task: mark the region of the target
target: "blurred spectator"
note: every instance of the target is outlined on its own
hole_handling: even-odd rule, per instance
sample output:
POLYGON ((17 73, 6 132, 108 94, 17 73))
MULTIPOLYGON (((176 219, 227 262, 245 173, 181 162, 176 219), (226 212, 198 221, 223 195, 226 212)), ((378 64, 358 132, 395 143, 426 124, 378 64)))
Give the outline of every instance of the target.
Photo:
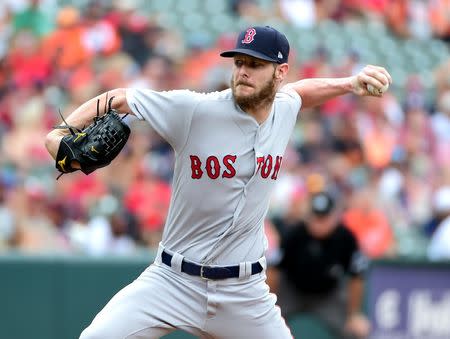
POLYGON ((450 154, 450 89, 443 92, 438 98, 437 107, 437 111, 430 119, 431 127, 436 138, 436 145, 435 143, 436 151, 436 162, 443 167, 448 167, 450 164, 450 159, 447 154, 450 154))
POLYGON ((257 0, 232 0, 228 3, 230 3, 230 10, 232 14, 245 20, 246 22, 254 24, 261 23, 267 16, 259 5, 257 0))
POLYGON ((408 77, 406 84, 405 103, 405 107, 408 109, 423 109, 427 108, 427 105, 424 85, 418 75, 412 75, 408 77))
POLYGON ((151 46, 147 43, 146 38, 150 36, 150 40, 154 41, 154 35, 157 34, 159 28, 149 25, 148 19, 139 12, 136 1, 128 0, 120 0, 114 2, 114 10, 107 15, 108 19, 116 28, 122 42, 121 50, 130 55, 141 67, 153 53, 151 46))
POLYGON ((83 250, 88 254, 97 256, 102 255, 130 255, 136 252, 137 248, 133 238, 128 234, 127 223, 129 220, 125 211, 120 208, 118 200, 111 195, 104 195, 92 208, 91 212, 93 216, 87 224, 85 242, 83 250))
POLYGON ((188 46, 190 47, 189 52, 185 57, 181 69, 182 77, 187 85, 187 87, 196 89, 200 91, 204 91, 203 82, 210 70, 214 67, 220 64, 223 64, 223 60, 220 56, 221 46, 218 44, 210 48, 206 37, 197 34, 191 37, 188 46))
POLYGON ((152 173, 150 169, 142 168, 140 174, 130 186, 124 197, 124 206, 135 215, 141 228, 140 232, 146 246, 153 249, 157 249, 162 233, 169 206, 171 191, 170 185, 157 177, 152 173))
POLYGON ((395 1, 386 1, 385 12, 387 25, 392 29, 393 33, 403 38, 411 38, 426 39, 431 37, 432 32, 431 27, 431 23, 429 20, 429 3, 435 2, 433 1, 428 2, 420 0, 397 0, 395 1))
POLYGON ((109 55, 115 52, 119 49, 121 43, 116 27, 111 24, 105 17, 105 12, 106 10, 103 6, 101 0, 91 0, 83 13, 83 23, 85 27, 81 37, 83 45, 90 54, 94 55, 98 54, 109 55))
POLYGON ((41 140, 45 135, 47 128, 44 117, 47 109, 43 98, 38 91, 31 88, 15 92, 9 96, 11 108, 10 115, 12 126, 4 135, 0 150, 7 161, 19 169, 29 171, 41 165, 46 166, 49 158, 43 151, 46 147, 36 141, 41 140), (14 144, 14 147, 9 146, 14 144))
POLYGON ((62 253, 70 251, 70 245, 62 232, 50 217, 47 194, 41 184, 31 180, 22 187, 18 186, 10 193, 14 195, 13 198, 17 215, 17 247, 20 251, 37 254, 42 253, 62 253), (16 208, 20 205, 20 209, 16 208))
POLYGON ((319 46, 315 51, 311 58, 307 61, 300 65, 300 71, 298 75, 300 79, 315 77, 327 77, 331 76, 332 72, 329 62, 329 53, 325 47, 319 46))
POLYGON ((47 12, 42 8, 40 6, 43 1, 39 0, 30 0, 27 8, 15 13, 13 19, 13 25, 15 32, 23 30, 28 30, 32 32, 35 36, 41 37, 46 35, 52 31, 54 22, 49 14, 47 8, 47 12))
POLYGON ((450 90, 450 58, 448 58, 436 67, 434 71, 433 78, 436 84, 436 97, 439 98, 447 91, 450 90))
POLYGON ((10 68, 11 66, 10 72, 12 72, 11 85, 15 88, 24 88, 35 87, 40 88, 49 83, 51 74, 51 63, 43 54, 40 40, 27 31, 22 31, 17 33, 12 42, 12 45, 6 62, 10 68))
POLYGON ((148 88, 154 90, 167 90, 173 87, 176 81, 175 67, 173 61, 168 58, 164 56, 155 55, 147 60, 145 64, 143 65, 142 72, 135 74, 138 76, 130 81, 128 87, 139 88, 148 88))
POLYGON ((280 16, 290 23, 296 27, 310 28, 314 26, 317 21, 316 12, 315 1, 311 0, 278 0, 278 8, 280 16))
POLYGON ((435 193, 433 199, 433 207, 437 216, 437 220, 438 220, 436 229, 432 235, 428 249, 428 258, 432 260, 450 260, 450 186, 445 186, 439 188, 435 193))
POLYGON ((74 7, 69 6, 60 9, 57 15, 57 28, 48 35, 43 41, 42 51, 44 55, 54 67, 54 73, 55 80, 64 86, 68 86, 69 81, 74 74, 81 69, 89 67, 88 63, 90 56, 89 51, 83 43, 82 38, 84 31, 84 27, 80 17, 80 11, 74 7))
POLYGON ((13 242, 16 232, 16 222, 15 217, 9 206, 6 205, 6 188, 4 184, 0 181, 0 252, 10 249, 14 245, 13 242))
POLYGON ((360 116, 361 119, 358 127, 365 159, 370 167, 378 170, 384 168, 389 164, 396 142, 396 132, 384 113, 381 103, 376 103, 372 98, 368 98, 365 100, 367 113, 360 116))
POLYGON ((314 163, 321 162, 324 158, 329 148, 324 130, 324 126, 321 122, 318 117, 313 117, 304 120, 302 125, 303 127, 303 139, 300 144, 297 148, 300 158, 304 163, 314 163))
POLYGON ((320 22, 327 19, 340 20, 344 17, 346 13, 343 5, 343 1, 337 0, 326 1, 322 0, 278 0, 278 11, 279 15, 295 27, 304 28, 311 28, 320 22))
POLYGON ((432 31, 435 36, 442 39, 446 41, 450 41, 450 2, 447 0, 434 0, 428 2, 429 10, 429 15, 428 19, 431 25, 432 31))
POLYGON ((347 11, 354 13, 354 15, 366 17, 372 20, 378 20, 382 19, 385 12, 388 4, 395 1, 383 0, 342 0, 342 4, 347 11))
POLYGON ((363 275, 367 267, 367 261, 359 250, 356 238, 342 223, 341 216, 341 206, 337 206, 337 202, 332 195, 325 192, 320 192, 312 195, 309 204, 310 211, 305 219, 299 222, 283 237, 281 246, 282 256, 279 266, 280 274, 277 291, 279 305, 287 317, 299 313, 306 313, 317 317, 340 338, 362 338, 368 335, 370 326, 368 320, 361 312, 361 305, 363 293, 363 275))
POLYGON ((376 195, 374 190, 368 187, 364 187, 360 190, 354 191, 348 203, 348 209, 344 212, 343 221, 349 230, 355 235, 362 252, 370 258, 379 258, 385 256, 390 256, 394 255, 394 234, 386 215, 383 210, 379 209, 376 204, 376 195))

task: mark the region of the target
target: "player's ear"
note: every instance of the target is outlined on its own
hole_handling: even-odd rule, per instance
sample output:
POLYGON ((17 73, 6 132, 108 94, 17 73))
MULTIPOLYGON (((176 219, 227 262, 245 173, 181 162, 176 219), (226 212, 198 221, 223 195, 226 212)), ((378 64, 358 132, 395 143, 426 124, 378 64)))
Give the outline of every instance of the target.
POLYGON ((275 78, 282 81, 287 75, 289 69, 289 65, 286 63, 284 63, 280 65, 277 65, 275 72, 275 78))

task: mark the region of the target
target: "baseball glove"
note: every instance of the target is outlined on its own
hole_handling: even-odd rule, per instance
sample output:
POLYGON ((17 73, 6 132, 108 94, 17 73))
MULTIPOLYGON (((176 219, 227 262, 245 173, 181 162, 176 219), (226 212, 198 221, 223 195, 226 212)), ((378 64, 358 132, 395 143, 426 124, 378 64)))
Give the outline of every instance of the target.
POLYGON ((70 133, 62 138, 58 150, 56 158, 56 167, 61 173, 57 179, 63 174, 73 172, 79 169, 87 175, 99 168, 109 165, 113 159, 117 156, 127 142, 130 132, 130 128, 122 121, 124 117, 120 117, 117 111, 111 108, 111 104, 113 97, 111 97, 108 103, 108 111, 103 115, 99 117, 99 100, 97 103, 97 115, 94 119, 93 123, 85 128, 79 129, 68 125, 61 114, 61 116, 65 125, 57 126, 53 128, 65 129, 69 129, 70 133), (72 161, 77 161, 81 168, 76 168, 72 167, 72 161))

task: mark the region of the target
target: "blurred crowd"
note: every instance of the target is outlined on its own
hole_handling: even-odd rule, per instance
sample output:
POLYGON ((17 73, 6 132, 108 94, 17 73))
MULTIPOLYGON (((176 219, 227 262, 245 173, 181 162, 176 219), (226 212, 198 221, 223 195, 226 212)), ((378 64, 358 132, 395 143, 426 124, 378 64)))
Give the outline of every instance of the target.
MULTIPOLYGON (((200 91, 221 90, 229 86, 231 63, 218 57, 219 51, 232 47, 237 27, 232 27, 212 42, 202 40, 200 36, 185 37, 174 27, 166 27, 159 19, 160 14, 142 10, 136 1, 82 1, 80 6, 64 6, 53 0, 7 0, 0 3, 0 253, 15 251, 27 253, 76 253, 94 255, 126 255, 154 250, 160 240, 171 193, 170 185, 173 157, 171 149, 146 123, 129 118, 132 134, 126 147, 112 164, 87 176, 81 173, 65 175, 56 181, 57 171, 44 146, 44 137, 51 128, 61 122, 58 111, 67 116, 75 108, 92 97, 115 87, 140 87, 161 90, 184 88, 200 91)), ((370 258, 429 255, 434 260, 448 255, 435 248, 450 248, 450 66, 444 63, 434 70, 435 100, 431 105, 425 98, 424 85, 414 73, 408 76, 404 97, 400 98, 388 92, 381 98, 359 98, 349 95, 332 100, 314 110, 302 111, 284 159, 282 172, 278 179, 266 226, 271 246, 269 253, 276 253, 278 235, 305 216, 308 196, 322 190, 332 191, 344 206, 343 217, 356 236, 361 247, 370 258), (440 243, 431 249, 428 243, 440 243), (449 231, 436 232, 445 226, 449 231)), ((449 1, 336 0, 332 1, 275 0, 270 9, 250 0, 228 1, 228 15, 242 17, 250 23, 263 23, 266 18, 275 15, 288 24, 297 27, 310 27, 325 19, 339 21, 366 19, 380 21, 388 27, 392 35, 402 38, 435 38, 447 41, 450 35, 449 1)), ((354 49, 337 65, 329 62, 327 46, 319 46, 311 60, 299 63, 295 57, 301 52, 292 50, 289 82, 307 77, 329 77, 354 75, 364 64, 354 49)))

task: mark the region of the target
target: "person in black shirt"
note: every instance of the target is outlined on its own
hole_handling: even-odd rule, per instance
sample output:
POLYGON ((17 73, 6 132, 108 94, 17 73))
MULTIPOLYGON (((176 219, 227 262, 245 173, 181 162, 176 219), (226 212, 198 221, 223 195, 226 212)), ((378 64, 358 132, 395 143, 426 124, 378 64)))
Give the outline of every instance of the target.
POLYGON ((325 192, 313 194, 310 201, 310 212, 307 218, 290 229, 281 239, 281 260, 278 266, 279 277, 277 290, 278 302, 287 318, 294 314, 305 312, 315 316, 326 324, 331 331, 341 338, 365 338, 369 332, 369 323, 367 319, 360 311, 363 289, 363 274, 367 267, 367 260, 359 250, 356 238, 342 223, 338 206, 332 196, 325 192))

